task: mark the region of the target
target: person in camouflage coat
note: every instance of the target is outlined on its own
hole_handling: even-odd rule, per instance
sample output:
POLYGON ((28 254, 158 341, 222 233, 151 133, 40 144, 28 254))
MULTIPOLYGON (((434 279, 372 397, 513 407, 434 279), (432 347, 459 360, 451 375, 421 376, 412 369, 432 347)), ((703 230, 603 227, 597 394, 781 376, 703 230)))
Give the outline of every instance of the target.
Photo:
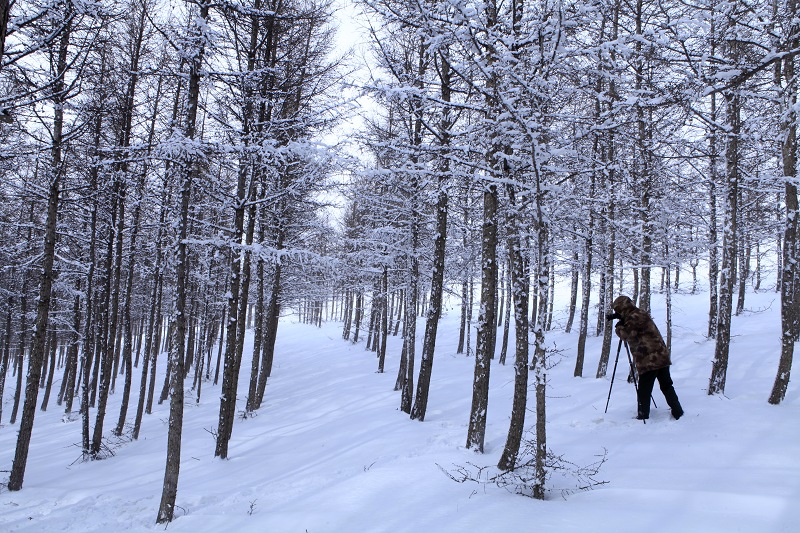
POLYGON ((638 419, 649 419, 651 395, 656 379, 675 419, 679 419, 684 413, 673 385, 669 370, 671 360, 662 336, 649 314, 636 307, 628 296, 619 296, 612 304, 613 313, 610 317, 619 319, 615 329, 617 336, 627 343, 639 375, 638 396, 638 419))

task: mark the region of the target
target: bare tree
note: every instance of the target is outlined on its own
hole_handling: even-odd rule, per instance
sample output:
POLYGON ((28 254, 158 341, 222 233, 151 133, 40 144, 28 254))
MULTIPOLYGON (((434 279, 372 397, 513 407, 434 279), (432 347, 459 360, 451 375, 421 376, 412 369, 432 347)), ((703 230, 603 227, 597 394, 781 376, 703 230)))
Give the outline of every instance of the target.
MULTIPOLYGON (((176 248, 176 277, 173 340, 171 344, 169 356, 171 373, 170 386, 171 393, 166 466, 161 500, 156 523, 167 523, 173 521, 180 466, 184 393, 183 383, 187 317, 186 303, 187 299, 188 261, 187 242, 189 219, 189 208, 195 175, 198 170, 198 163, 187 145, 182 152, 178 170, 180 177, 180 204, 178 228, 178 240, 176 248)), ((184 122, 181 134, 183 142, 190 143, 195 141, 202 69, 208 36, 205 31, 209 18, 209 2, 201 0, 196 5, 198 10, 189 27, 187 59, 189 69, 184 122)))
MULTIPOLYGON (((71 3, 67 3, 57 23, 60 39, 52 59, 55 76, 52 95, 54 114, 52 132, 50 171, 48 177, 47 213, 45 222, 40 284, 37 305, 34 337, 30 355, 25 398, 15 454, 8 486, 9 491, 16 491, 22 488, 35 414, 42 365, 45 354, 52 288, 54 273, 53 268, 55 256, 57 234, 56 230, 61 182, 64 170, 62 161, 64 124, 64 105, 70 94, 65 78, 68 65, 68 51, 73 22, 76 14, 71 3)), ((17 371, 22 372, 21 366, 17 371)))

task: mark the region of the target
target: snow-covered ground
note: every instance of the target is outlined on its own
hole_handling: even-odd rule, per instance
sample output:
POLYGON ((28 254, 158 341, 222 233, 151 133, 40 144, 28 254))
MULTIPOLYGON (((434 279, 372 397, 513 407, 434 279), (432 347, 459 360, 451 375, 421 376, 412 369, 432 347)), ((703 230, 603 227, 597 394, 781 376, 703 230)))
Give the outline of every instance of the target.
MULTIPOLYGON (((573 378, 576 334, 563 334, 560 323, 547 339, 559 347, 563 361, 548 372, 548 448, 577 465, 589 465, 607 450, 606 461, 596 479, 608 482, 585 492, 551 491, 546 501, 535 501, 496 486, 454 482, 441 471, 459 465, 495 465, 505 443, 513 389, 513 367, 493 364, 485 455, 465 449, 474 359, 455 354, 459 310, 454 306, 442 320, 426 421, 412 421, 399 410, 399 393, 393 391, 400 349, 400 338, 390 338, 386 373, 378 375, 375 355, 341 339, 341 323, 326 323, 321 329, 286 319, 281 323, 274 369, 259 416, 235 422, 228 460, 215 459, 212 431, 217 425, 219 388, 206 383, 199 406, 187 393, 177 519, 166 529, 176 532, 463 532, 526 531, 549 532, 640 531, 659 532, 800 532, 800 386, 791 382, 785 403, 776 407, 766 403, 778 365, 779 297, 773 292, 748 294, 747 311, 734 319, 729 371, 725 396, 706 395, 714 344, 705 338, 708 295, 675 295, 672 375, 686 414, 680 421, 672 420, 658 389, 653 394, 658 404, 646 426, 635 419, 634 386, 626 383, 624 353, 618 369, 608 413, 604 413, 610 378, 595 379, 600 339, 589 338, 584 378, 573 378)), ((0 488, 0 531, 163 531, 155 522, 164 472, 168 402, 144 419, 140 440, 113 444, 115 455, 103 461, 79 462, 80 423, 63 423, 61 410, 51 401, 50 410, 37 414, 23 490, 12 493, 0 488)), ((7 424, 14 381, 9 378, 0 433, 0 467, 7 482, 18 428, 7 424)), ((110 400, 106 432, 109 436, 117 417, 121 388, 110 400)), ((239 404, 243 406, 249 362, 242 363, 239 404)), ((663 332, 663 299, 654 298, 654 315, 663 332)))

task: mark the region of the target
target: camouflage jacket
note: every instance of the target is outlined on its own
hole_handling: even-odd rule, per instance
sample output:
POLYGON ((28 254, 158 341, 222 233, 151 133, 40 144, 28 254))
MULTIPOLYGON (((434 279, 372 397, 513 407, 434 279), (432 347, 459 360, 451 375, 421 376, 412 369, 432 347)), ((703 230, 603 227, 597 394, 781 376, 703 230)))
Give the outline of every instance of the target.
POLYGON ((612 309, 620 317, 615 329, 617 335, 628 344, 635 364, 639 374, 662 368, 671 365, 670 357, 663 339, 658 329, 649 314, 636 307, 628 296, 620 296, 612 303, 612 309))

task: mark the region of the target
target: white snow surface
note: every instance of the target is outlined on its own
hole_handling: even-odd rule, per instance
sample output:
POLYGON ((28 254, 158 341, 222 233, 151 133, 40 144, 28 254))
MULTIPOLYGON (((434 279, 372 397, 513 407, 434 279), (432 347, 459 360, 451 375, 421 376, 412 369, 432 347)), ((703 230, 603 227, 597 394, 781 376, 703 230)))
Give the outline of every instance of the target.
MULTIPOLYGON (((525 531, 548 532, 795 532, 800 530, 800 389, 793 380, 784 403, 774 407, 766 402, 776 373, 779 353, 779 296, 773 291, 747 294, 746 311, 735 317, 725 395, 706 395, 715 341, 707 340, 707 294, 674 294, 673 378, 686 414, 680 421, 673 421, 657 386, 653 395, 658 405, 647 424, 635 420, 634 386, 625 382, 627 363, 623 348, 608 411, 604 411, 617 343, 614 339, 608 378, 595 379, 601 338, 589 337, 583 378, 573 377, 578 330, 564 334, 565 305, 557 306, 554 328, 547 339, 561 350, 561 362, 548 371, 548 449, 577 465, 591 464, 607 449, 607 457, 596 479, 608 482, 588 491, 570 491, 569 481, 554 477, 546 501, 537 501, 496 486, 454 482, 440 470, 469 465, 495 466, 506 439, 513 391, 513 327, 507 366, 493 361, 485 454, 465 449, 475 359, 456 353, 459 307, 452 302, 440 324, 426 421, 414 421, 399 410, 399 393, 394 391, 401 339, 390 337, 385 373, 378 375, 375 354, 366 351, 363 340, 355 345, 341 338, 341 323, 329 322, 318 328, 286 317, 280 325, 273 371, 262 407, 255 417, 235 420, 227 461, 215 458, 212 431, 218 424, 219 387, 206 382, 199 406, 187 389, 181 467, 175 520, 165 529, 174 532, 466 532, 525 531)), ((79 421, 65 422, 53 396, 48 412, 37 412, 23 489, 16 493, 0 488, 0 532, 73 532, 164 531, 155 523, 164 472, 169 402, 145 416, 139 441, 111 438, 122 393, 122 375, 110 400, 105 428, 113 458, 81 463, 79 421)), ((16 443, 17 425, 8 425, 14 382, 9 372, 0 433, 0 480, 7 482, 16 443)), ((245 347, 237 406, 243 410, 249 375, 249 345, 245 347)), ((653 315, 664 333, 664 298, 655 295, 653 315)), ((530 386, 528 426, 533 422, 534 397, 530 386)), ((139 370, 134 371, 133 403, 138 393, 139 370)), ((158 391, 163 380, 164 356, 159 361, 158 391)))

